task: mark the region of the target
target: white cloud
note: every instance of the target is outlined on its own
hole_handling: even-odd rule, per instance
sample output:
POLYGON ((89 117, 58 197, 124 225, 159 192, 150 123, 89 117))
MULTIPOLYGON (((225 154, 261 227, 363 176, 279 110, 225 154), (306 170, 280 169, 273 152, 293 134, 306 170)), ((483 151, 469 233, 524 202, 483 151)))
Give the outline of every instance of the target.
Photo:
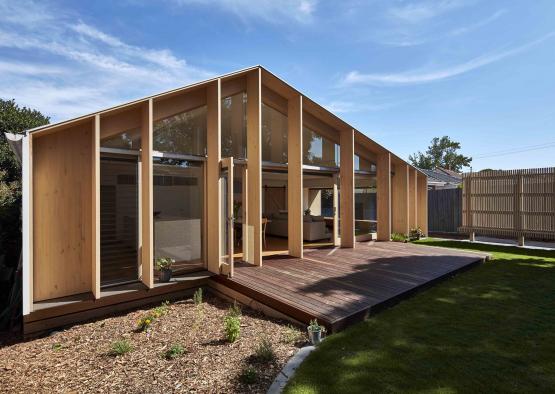
POLYGON ((394 6, 388 9, 388 15, 393 18, 404 22, 413 23, 419 23, 429 21, 429 20, 461 7, 465 6, 470 2, 462 0, 443 0, 439 1, 434 1, 416 2, 405 4, 401 6, 394 6))
POLYGON ((317 0, 217 0, 170 0, 179 5, 183 6, 200 5, 210 7, 217 7, 224 11, 234 14, 245 22, 248 19, 261 19, 267 22, 276 23, 284 23, 290 20, 294 20, 301 23, 307 23, 312 21, 317 4, 317 0))
POLYGON ((430 70, 418 70, 399 73, 381 74, 361 73, 357 71, 351 71, 345 77, 343 82, 347 84, 359 83, 373 85, 402 85, 426 83, 442 80, 466 73, 479 68, 496 62, 524 51, 554 36, 555 32, 551 32, 541 38, 521 46, 507 50, 481 56, 460 64, 442 69, 430 70))
POLYGON ((502 9, 497 11, 488 17, 473 24, 452 30, 450 34, 454 36, 457 35, 461 35, 480 28, 485 26, 493 22, 501 17, 507 11, 502 9))
POLYGON ((132 45, 122 38, 107 33, 96 27, 81 21, 77 15, 68 15, 58 10, 50 3, 23 0, 14 4, 0 3, 0 11, 10 11, 10 16, 0 12, 0 51, 4 48, 10 49, 0 62, 0 72, 11 76, 7 78, 0 78, 0 98, 14 98, 19 104, 36 108, 56 121, 98 110, 118 103, 181 86, 213 76, 211 72, 191 65, 167 49, 132 45), (49 21, 49 23, 22 23, 28 21, 49 21))

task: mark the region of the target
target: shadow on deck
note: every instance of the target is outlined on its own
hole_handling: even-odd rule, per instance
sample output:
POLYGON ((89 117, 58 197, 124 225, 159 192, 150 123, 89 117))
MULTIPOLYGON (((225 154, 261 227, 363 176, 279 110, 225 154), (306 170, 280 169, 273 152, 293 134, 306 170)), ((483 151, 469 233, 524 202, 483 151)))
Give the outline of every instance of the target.
POLYGON ((210 281, 228 288, 303 323, 315 318, 330 330, 335 332, 364 319, 368 316, 446 278, 470 268, 486 259, 488 255, 420 245, 391 243, 358 243, 355 249, 342 249, 338 248, 305 250, 303 259, 286 256, 273 256, 264 258, 262 268, 243 263, 236 263, 234 277, 214 276, 210 281))

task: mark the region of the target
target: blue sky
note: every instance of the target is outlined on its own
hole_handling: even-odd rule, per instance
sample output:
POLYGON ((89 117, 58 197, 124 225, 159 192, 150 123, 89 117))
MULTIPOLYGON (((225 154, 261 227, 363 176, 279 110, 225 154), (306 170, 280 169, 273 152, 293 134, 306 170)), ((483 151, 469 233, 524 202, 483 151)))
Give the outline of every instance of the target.
POLYGON ((57 121, 252 65, 261 64, 380 143, 404 158, 418 150, 425 150, 433 136, 447 135, 462 143, 463 153, 474 157, 473 168, 522 168, 555 166, 555 1, 436 0, 381 1, 265 0, 162 0, 157 2, 142 0, 78 2, 72 1, 0 0, 0 96, 40 110, 57 121))

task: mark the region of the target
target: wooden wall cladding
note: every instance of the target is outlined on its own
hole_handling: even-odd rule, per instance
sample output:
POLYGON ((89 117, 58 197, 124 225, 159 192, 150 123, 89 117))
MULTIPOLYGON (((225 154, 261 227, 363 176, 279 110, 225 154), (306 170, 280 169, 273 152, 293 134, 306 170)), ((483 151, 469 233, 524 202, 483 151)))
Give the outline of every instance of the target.
POLYGON ((91 120, 75 126, 42 136, 38 135, 33 139, 33 236, 34 240, 33 253, 34 301, 38 301, 91 291, 92 266, 90 262, 93 249, 92 240, 93 217, 91 208, 93 201, 92 179, 93 171, 93 125, 91 120))

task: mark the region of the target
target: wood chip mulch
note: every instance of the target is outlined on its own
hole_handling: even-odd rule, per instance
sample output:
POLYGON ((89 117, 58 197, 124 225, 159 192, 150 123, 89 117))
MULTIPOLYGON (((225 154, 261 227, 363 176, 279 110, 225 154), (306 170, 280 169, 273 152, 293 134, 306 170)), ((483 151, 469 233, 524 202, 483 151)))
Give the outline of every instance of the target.
POLYGON ((213 296, 205 296, 205 301, 199 309, 190 299, 171 303, 167 313, 154 320, 148 333, 136 331, 138 320, 152 311, 152 308, 138 310, 125 314, 74 326, 66 330, 54 333, 49 336, 0 348, 0 392, 20 393, 39 392, 109 392, 148 393, 171 392, 206 393, 264 393, 286 362, 306 340, 306 336, 299 328, 278 320, 269 318, 245 307, 242 310, 240 338, 232 344, 225 341, 223 320, 231 303, 213 296), (276 356, 274 361, 264 362, 256 361, 253 357, 255 350, 263 339, 270 340, 276 356), (131 345, 133 350, 128 353, 117 356, 110 355, 112 343, 125 338, 131 345), (181 344, 186 350, 182 356, 169 360, 162 355, 174 344, 181 344), (239 375, 248 367, 255 368, 256 382, 248 384, 242 382, 239 375))

